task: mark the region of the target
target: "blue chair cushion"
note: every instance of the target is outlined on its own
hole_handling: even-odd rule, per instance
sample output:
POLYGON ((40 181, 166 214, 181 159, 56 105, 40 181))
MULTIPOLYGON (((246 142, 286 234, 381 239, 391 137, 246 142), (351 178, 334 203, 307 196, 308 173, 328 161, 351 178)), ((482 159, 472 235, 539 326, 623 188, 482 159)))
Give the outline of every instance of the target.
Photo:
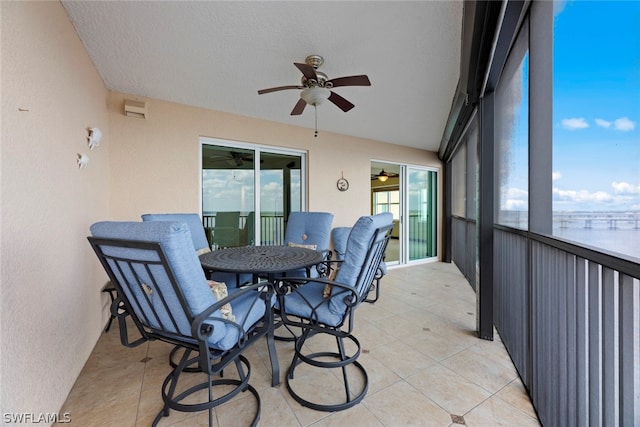
MULTIPOLYGON (((359 290, 366 285, 368 289, 369 283, 359 283, 358 280, 363 281, 362 277, 358 277, 363 266, 368 260, 366 259, 371 242, 377 229, 393 223, 393 215, 390 213, 383 213, 372 216, 364 216, 360 218, 352 228, 347 241, 347 246, 344 261, 342 262, 334 280, 335 282, 348 285, 353 286, 359 290)), ((343 314, 346 309, 346 305, 343 300, 344 294, 339 289, 334 287, 330 300, 329 306, 331 311, 336 314, 343 314)))
MULTIPOLYGON (((334 216, 332 213, 322 212, 291 212, 288 217, 285 235, 285 245, 315 247, 314 249, 325 254, 325 256, 328 252, 331 232, 331 227, 334 216)), ((307 273, 306 269, 299 269, 286 272, 284 275, 290 277, 306 277, 307 273)), ((310 268, 310 277, 314 278, 320 276, 315 268, 310 268)))
POLYGON ((329 309, 329 301, 323 297, 324 284, 314 282, 311 282, 299 287, 293 292, 289 294, 285 297, 285 304, 287 314, 309 319, 313 316, 320 322, 332 326, 336 326, 343 320, 343 315, 334 313, 329 309))
POLYGON ((210 249, 206 236, 202 222, 199 215, 195 213, 164 213, 162 214, 144 214, 141 216, 143 221, 172 221, 183 222, 187 224, 190 230, 194 248, 196 251, 200 251, 204 249, 210 249))
POLYGON ((346 252, 348 238, 351 231, 352 227, 337 227, 332 230, 333 245, 337 260, 344 260, 346 252))
MULTIPOLYGON (((152 221, 144 222, 105 222, 94 223, 90 229, 92 235, 96 237, 155 242, 159 242, 184 296, 185 302, 193 317, 200 313, 215 303, 216 299, 210 289, 198 258, 194 252, 190 229, 185 222, 152 221)), ((165 298, 168 311, 153 293, 147 295, 150 304, 146 303, 142 286, 123 289, 129 301, 145 301, 139 306, 133 307, 136 315, 141 319, 147 319, 148 324, 154 328, 160 328, 161 324, 165 325, 164 330, 170 333, 177 333, 187 337, 192 337, 190 322, 168 277, 164 273, 156 277, 156 284, 165 298), (175 319, 176 329, 172 325, 171 318, 175 319), (132 291, 139 298, 133 298, 132 291)), ((212 335, 208 339, 208 343, 211 347, 222 350, 228 350, 236 344, 241 331, 232 324, 213 319, 222 317, 219 310, 212 314, 212 319, 210 323, 214 326, 212 335)), ((264 304, 251 305, 246 302, 252 297, 244 296, 232 302, 237 323, 246 325, 247 328, 264 315, 264 304), (246 318, 250 323, 242 322, 246 318)), ((116 255, 128 259, 157 261, 157 254, 152 251, 131 248, 115 247, 103 247, 103 251, 109 255, 116 255)), ((153 285, 147 272, 141 268, 136 270, 137 278, 131 272, 125 272, 127 280, 137 283, 141 281, 149 286, 153 285)), ((154 265, 152 272, 159 273, 162 267, 154 265)), ((115 274, 120 274, 118 268, 113 268, 115 274)), ((120 280, 120 284, 125 284, 125 280, 120 280)))
POLYGON ((288 219, 285 235, 285 244, 293 243, 298 244, 312 244, 316 245, 316 250, 321 251, 326 251, 329 247, 331 227, 334 215, 332 213, 320 212, 291 212, 288 219))
MULTIPOLYGON (((199 255, 210 251, 209 243, 206 237, 202 223, 199 215, 195 213, 165 213, 161 214, 146 214, 142 215, 142 221, 170 221, 185 222, 188 226, 190 230, 194 248, 199 255)), ((248 274, 240 274, 238 279, 235 273, 215 272, 209 277, 213 280, 223 282, 230 287, 235 287, 252 281, 252 275, 248 274)))

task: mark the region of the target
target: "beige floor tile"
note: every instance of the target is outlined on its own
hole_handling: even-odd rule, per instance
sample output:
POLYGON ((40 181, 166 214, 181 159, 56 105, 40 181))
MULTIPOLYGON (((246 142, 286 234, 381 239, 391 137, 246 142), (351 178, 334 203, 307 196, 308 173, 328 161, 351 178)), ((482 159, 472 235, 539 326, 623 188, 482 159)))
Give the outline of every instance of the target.
POLYGON ((494 394, 512 381, 517 378, 517 374, 513 366, 509 367, 486 358, 479 354, 467 349, 441 362, 445 366, 479 386, 494 394))
POLYGON ((262 406, 260 422, 260 427, 300 427, 301 425, 297 419, 293 410, 289 405, 283 394, 284 386, 279 387, 273 387, 269 389, 260 390, 261 404, 262 406))
POLYGON ((521 427, 530 426, 540 426, 537 420, 528 416, 521 411, 510 405, 501 399, 495 396, 488 399, 468 413, 464 415, 465 424, 469 427, 484 427, 503 426, 508 427, 517 426, 521 427))
POLYGON ((366 406, 376 418, 386 426, 448 426, 451 422, 450 415, 440 407, 410 385, 405 382, 399 382, 368 397, 362 402, 366 406))
POLYGON ((471 409, 478 405, 491 396, 489 392, 453 372, 440 364, 435 364, 408 378, 407 382, 419 390, 426 396, 448 412, 455 415, 463 415, 471 409))
POLYGON ((398 340, 383 346, 377 347, 370 351, 370 356, 374 358, 401 378, 406 378, 436 363, 436 361, 411 347, 402 340, 398 340))
POLYGON ((463 342, 436 333, 432 331, 426 331, 414 340, 408 342, 407 344, 416 350, 437 361, 441 361, 450 357, 466 349, 470 344, 463 342))
POLYGON ((313 427, 341 427, 345 426, 354 427, 385 427, 364 405, 358 405, 348 410, 334 413, 333 413, 314 424, 313 427))
POLYGON ((520 379, 518 378, 510 383, 498 392, 496 395, 511 405, 519 409, 532 418, 537 418, 537 415, 534 409, 529 396, 520 379))

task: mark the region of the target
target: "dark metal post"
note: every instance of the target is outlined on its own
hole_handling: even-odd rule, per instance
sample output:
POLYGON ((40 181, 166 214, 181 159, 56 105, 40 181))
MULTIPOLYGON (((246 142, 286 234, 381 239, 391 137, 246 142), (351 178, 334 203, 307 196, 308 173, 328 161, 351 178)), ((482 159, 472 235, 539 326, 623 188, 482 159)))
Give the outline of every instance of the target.
POLYGON ((493 340, 493 282, 494 278, 493 269, 494 241, 493 237, 494 213, 494 92, 486 94, 480 101, 479 111, 480 131, 478 147, 479 151, 479 172, 477 229, 478 243, 477 248, 479 271, 477 287, 477 330, 481 339, 493 340))
POLYGON ((452 161, 443 162, 444 176, 443 190, 444 198, 444 233, 442 234, 443 238, 443 262, 450 263, 452 259, 452 161))

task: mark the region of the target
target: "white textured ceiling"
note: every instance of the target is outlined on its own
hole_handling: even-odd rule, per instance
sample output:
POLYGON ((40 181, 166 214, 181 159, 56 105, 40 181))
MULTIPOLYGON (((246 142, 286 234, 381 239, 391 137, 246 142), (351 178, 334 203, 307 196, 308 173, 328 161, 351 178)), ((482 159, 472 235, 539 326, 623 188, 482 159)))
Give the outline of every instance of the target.
POLYGON ((462 1, 227 1, 179 1, 175 2, 141 1, 63 1, 63 4, 108 89, 116 91, 249 116, 314 129, 314 108, 307 107, 301 116, 289 116, 299 97, 298 89, 257 95, 259 89, 300 83, 301 73, 293 64, 312 54, 322 55, 326 61, 320 69, 331 78, 367 73, 372 83, 372 87, 340 87, 333 90, 356 105, 346 114, 329 102, 318 107, 318 130, 327 131, 437 151, 459 77, 462 1))

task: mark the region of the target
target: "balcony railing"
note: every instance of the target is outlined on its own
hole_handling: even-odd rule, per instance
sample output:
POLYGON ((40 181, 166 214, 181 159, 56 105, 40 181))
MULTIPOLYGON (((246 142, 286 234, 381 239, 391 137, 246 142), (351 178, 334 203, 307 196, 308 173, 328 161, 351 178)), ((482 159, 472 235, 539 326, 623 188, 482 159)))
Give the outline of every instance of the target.
MULTIPOLYGON (((494 233, 494 323, 530 395, 542 424, 570 426, 597 425, 640 426, 640 266, 635 259, 577 245, 563 239, 495 225, 494 233)), ((477 281, 475 221, 453 216, 452 220, 453 260, 474 287, 477 281)))
POLYGON ((632 260, 590 249, 555 238, 496 225, 494 237, 494 322, 527 388, 543 425, 637 425, 640 418, 640 266, 632 260))
MULTIPOLYGON (((216 227, 216 219, 217 213, 205 213, 203 216, 203 224, 210 245, 213 250, 223 247, 228 247, 250 245, 255 244, 255 239, 252 221, 253 215, 237 213, 237 219, 232 223, 216 227), (219 235, 225 234, 225 239, 221 240, 216 237, 216 230, 219 235)), ((268 213, 262 213, 260 216, 260 230, 261 234, 260 239, 261 245, 282 245, 284 241, 285 224, 283 215, 268 213)))

